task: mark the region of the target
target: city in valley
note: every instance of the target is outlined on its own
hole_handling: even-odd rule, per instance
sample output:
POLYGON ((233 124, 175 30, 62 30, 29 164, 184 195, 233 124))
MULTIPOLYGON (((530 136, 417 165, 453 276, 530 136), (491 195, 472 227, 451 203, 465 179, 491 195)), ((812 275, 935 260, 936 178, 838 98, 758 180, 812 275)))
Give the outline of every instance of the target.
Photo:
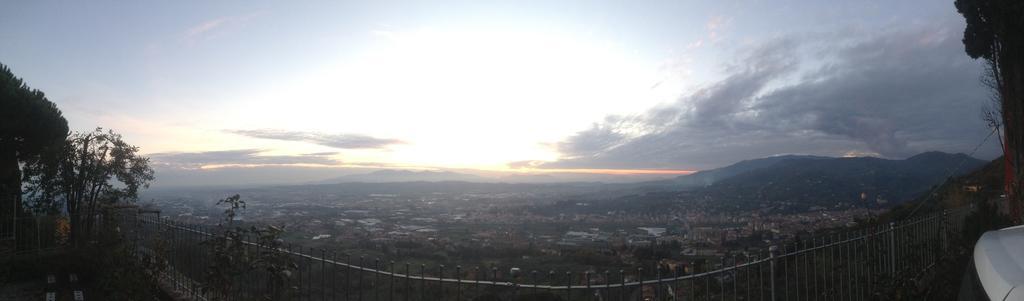
POLYGON ((411 182, 407 183, 353 183, 255 188, 237 190, 219 189, 155 190, 144 196, 153 200, 163 218, 212 227, 222 222, 223 207, 214 206, 217 200, 238 191, 247 205, 236 220, 248 223, 275 225, 285 230, 284 240, 293 246, 342 253, 351 260, 362 256, 367 263, 377 259, 404 263, 474 267, 521 267, 525 270, 562 270, 584 266, 598 271, 657 264, 666 265, 717 264, 720 258, 751 258, 765 255, 768 247, 827 230, 841 230, 857 226, 883 210, 872 206, 841 202, 829 207, 813 206, 794 211, 785 203, 750 207, 717 205, 712 199, 688 192, 666 191, 633 194, 615 190, 629 188, 625 185, 579 184, 508 184, 411 182), (707 263, 702 260, 713 258, 715 262, 707 263))

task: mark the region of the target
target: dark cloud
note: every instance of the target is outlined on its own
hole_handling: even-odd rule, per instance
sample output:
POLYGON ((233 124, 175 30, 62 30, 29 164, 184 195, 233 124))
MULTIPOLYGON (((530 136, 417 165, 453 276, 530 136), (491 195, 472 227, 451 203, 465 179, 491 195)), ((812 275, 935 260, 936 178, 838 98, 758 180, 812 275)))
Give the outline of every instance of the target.
POLYGON ((317 144, 330 147, 342 149, 375 149, 384 148, 391 145, 404 143, 403 141, 395 139, 386 139, 354 134, 328 134, 315 132, 293 131, 289 131, 266 129, 257 129, 255 130, 227 130, 227 132, 250 137, 257 138, 290 141, 299 141, 317 144))
MULTIPOLYGON (((743 51, 736 62, 726 66, 724 79, 681 97, 674 104, 652 109, 638 116, 613 116, 557 144, 556 148, 563 156, 561 160, 541 165, 550 168, 710 168, 746 159, 784 153, 806 153, 826 155, 842 155, 849 152, 877 154, 886 157, 903 157, 929 150, 968 152, 989 132, 979 115, 989 95, 979 82, 981 64, 964 55, 960 38, 962 23, 948 22, 938 26, 904 29, 878 33, 832 36, 821 34, 780 38, 743 51)), ((993 155, 998 147, 988 147, 983 152, 993 155)))
POLYGON ((283 155, 260 155, 265 150, 255 149, 241 149, 235 150, 196 152, 179 152, 157 153, 149 155, 156 167, 182 168, 195 168, 207 165, 228 165, 232 164, 243 165, 278 165, 301 164, 335 165, 341 162, 329 157, 335 153, 318 153, 289 156, 283 155))

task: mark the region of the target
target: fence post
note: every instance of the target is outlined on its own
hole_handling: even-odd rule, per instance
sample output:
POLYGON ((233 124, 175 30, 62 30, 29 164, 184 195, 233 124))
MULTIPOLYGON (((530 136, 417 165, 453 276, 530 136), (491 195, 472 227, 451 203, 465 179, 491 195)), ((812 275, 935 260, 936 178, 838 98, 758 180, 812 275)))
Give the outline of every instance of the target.
POLYGON ((890 272, 890 276, 895 279, 896 275, 896 251, 895 253, 896 245, 895 222, 889 222, 889 236, 890 244, 889 242, 890 272))
POLYGON ((948 235, 947 231, 948 215, 948 210, 944 209, 942 213, 942 217, 940 225, 941 241, 941 247, 944 254, 948 249, 948 235))
POLYGON ((777 246, 774 245, 769 247, 770 276, 770 289, 771 295, 769 300, 775 301, 776 296, 775 272, 776 270, 776 253, 778 250, 777 246))

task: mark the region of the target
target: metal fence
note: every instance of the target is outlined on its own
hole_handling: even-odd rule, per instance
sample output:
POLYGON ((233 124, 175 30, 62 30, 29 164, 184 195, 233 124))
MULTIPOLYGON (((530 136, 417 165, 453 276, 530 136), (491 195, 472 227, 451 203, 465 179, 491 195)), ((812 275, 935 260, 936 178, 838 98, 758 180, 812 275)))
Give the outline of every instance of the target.
POLYGON ((210 241, 216 237, 217 228, 179 223, 152 215, 126 214, 121 219, 121 231, 136 241, 140 255, 164 260, 167 266, 160 274, 179 291, 196 299, 254 300, 265 298, 291 300, 859 300, 871 299, 884 288, 915 279, 950 251, 950 246, 962 236, 964 221, 973 208, 965 207, 887 225, 804 239, 741 256, 732 256, 683 267, 659 266, 612 271, 585 271, 567 272, 514 270, 510 268, 413 265, 291 245, 271 249, 246 238, 243 251, 252 256, 275 255, 294 263, 290 276, 284 282, 276 281, 270 272, 258 269, 247 269, 230 279, 233 284, 228 290, 206 290, 209 267, 213 261, 210 241))
MULTIPOLYGON (((44 216, 0 217, 0 256, 6 257, 43 254, 65 250, 75 245, 71 239, 70 216, 65 216, 43 215, 44 216)), ((98 215, 93 215, 91 221, 84 215, 79 215, 83 224, 90 223, 95 226, 91 233, 81 233, 82 240, 87 240, 100 229, 101 220, 98 215)))

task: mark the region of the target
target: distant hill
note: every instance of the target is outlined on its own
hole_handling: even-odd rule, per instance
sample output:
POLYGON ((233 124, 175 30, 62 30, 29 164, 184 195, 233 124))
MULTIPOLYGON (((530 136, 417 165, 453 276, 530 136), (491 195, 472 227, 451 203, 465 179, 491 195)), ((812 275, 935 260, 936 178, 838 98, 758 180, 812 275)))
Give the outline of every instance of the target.
POLYGON ((691 188, 708 186, 722 180, 730 178, 744 173, 771 166, 782 161, 802 159, 830 159, 829 157, 825 157, 801 155, 782 155, 763 158, 746 160, 721 168, 701 171, 691 174, 677 177, 672 179, 659 182, 672 185, 678 188, 691 188))
POLYGON ((936 189, 933 194, 922 194, 918 196, 911 202, 907 202, 892 209, 889 214, 891 218, 896 220, 904 218, 917 208, 917 214, 925 214, 940 211, 944 209, 951 209, 972 204, 979 204, 988 201, 1001 199, 1004 189, 1004 159, 1000 157, 989 162, 980 168, 952 179, 936 189))
MULTIPOLYGON (((933 186, 940 184, 949 174, 956 176, 971 172, 985 165, 987 162, 961 154, 951 154, 939 152, 927 152, 902 160, 893 160, 869 157, 841 158, 813 157, 789 157, 767 161, 757 162, 760 167, 747 169, 700 189, 701 194, 722 202, 750 205, 779 204, 784 203, 799 207, 819 206, 830 207, 843 202, 852 206, 876 206, 896 204, 913 199, 933 186)), ((731 172, 744 169, 738 164, 729 167, 731 172)), ((754 166, 751 159, 746 166, 754 166)))
POLYGON ((449 182, 453 181, 464 182, 486 182, 490 180, 474 175, 445 171, 423 171, 401 170, 380 170, 364 174, 347 175, 317 182, 322 184, 345 183, 386 183, 409 182, 449 182))

